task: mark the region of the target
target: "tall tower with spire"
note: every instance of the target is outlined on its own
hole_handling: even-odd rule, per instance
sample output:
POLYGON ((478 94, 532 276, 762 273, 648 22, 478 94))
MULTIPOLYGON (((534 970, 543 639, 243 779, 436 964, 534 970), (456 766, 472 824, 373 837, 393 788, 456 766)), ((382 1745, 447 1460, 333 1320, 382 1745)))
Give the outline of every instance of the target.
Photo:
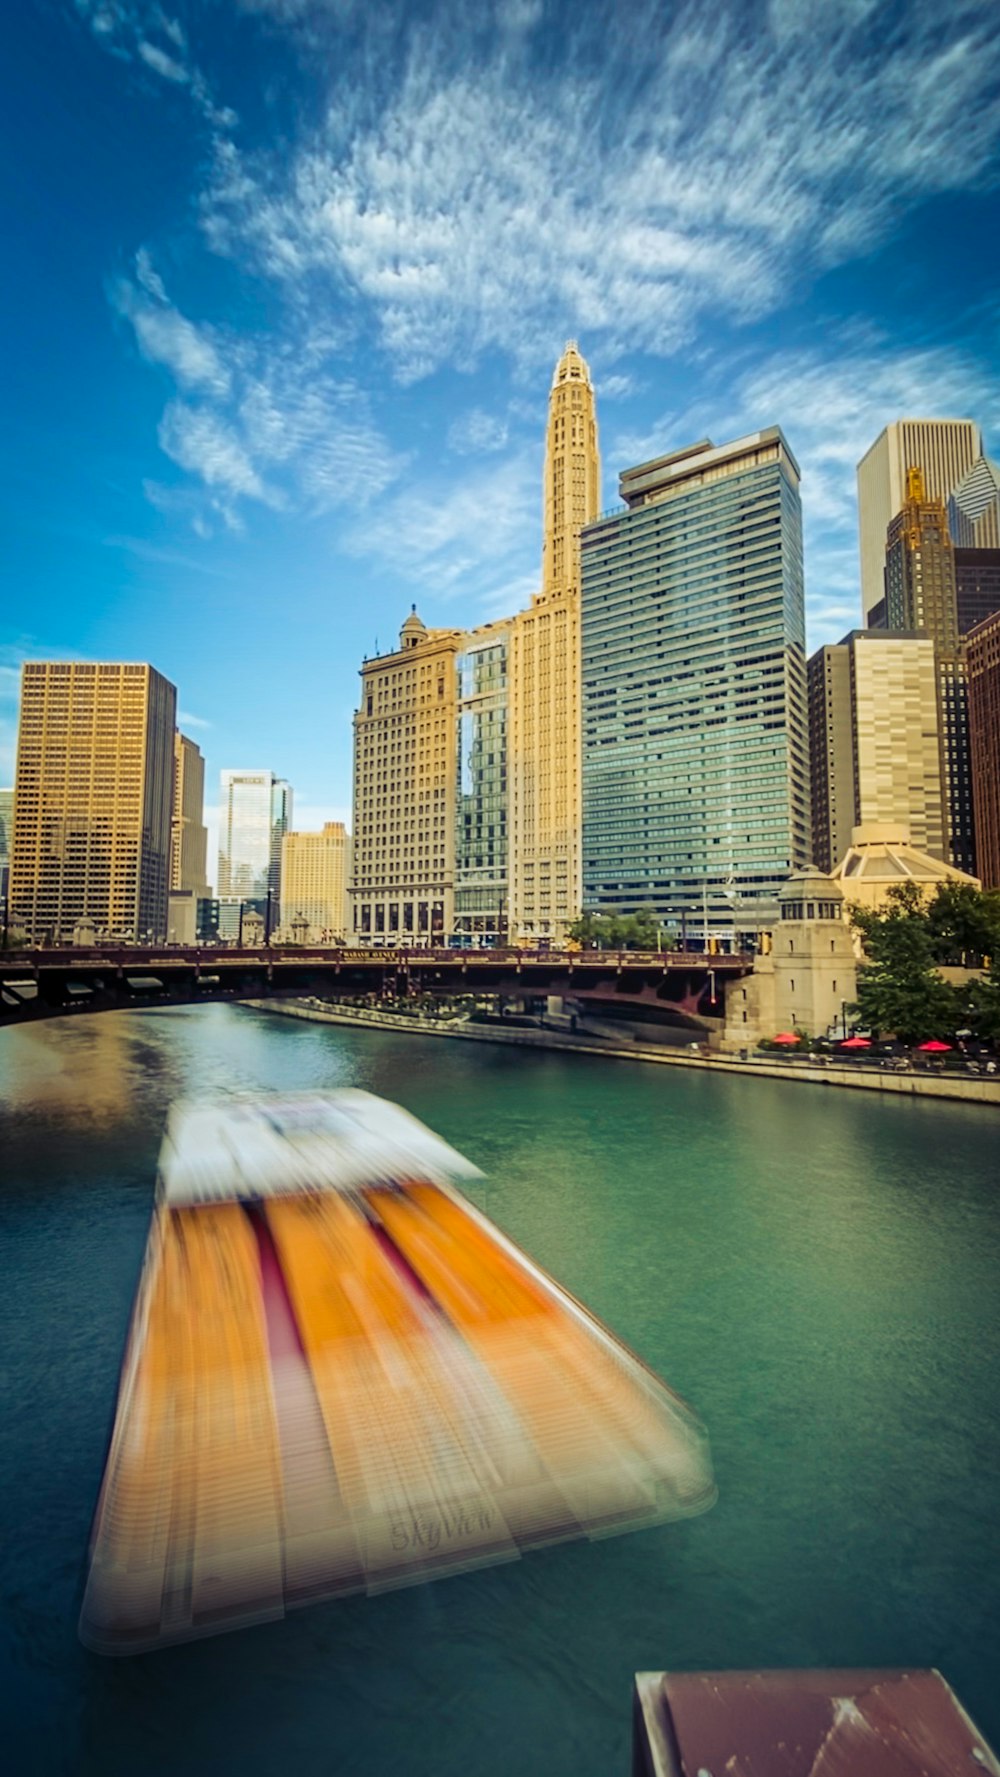
POLYGON ((579 590, 580 529, 598 515, 600 500, 600 465, 594 395, 588 368, 574 341, 569 342, 556 368, 550 395, 544 474, 542 580, 540 599, 579 590))
POLYGON ((598 516, 600 504, 600 466, 594 393, 587 365, 574 341, 569 342, 555 369, 550 397, 543 488, 543 542, 541 587, 529 607, 514 619, 511 631, 509 773, 510 812, 509 929, 515 941, 559 940, 580 911, 582 898, 581 799, 580 530, 598 516))

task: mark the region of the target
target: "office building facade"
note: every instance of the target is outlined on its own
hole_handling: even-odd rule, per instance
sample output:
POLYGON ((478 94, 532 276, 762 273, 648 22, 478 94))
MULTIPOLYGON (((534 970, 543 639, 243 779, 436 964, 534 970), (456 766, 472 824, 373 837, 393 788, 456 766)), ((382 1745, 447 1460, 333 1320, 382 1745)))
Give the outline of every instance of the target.
POLYGON ((70 940, 78 923, 89 922, 98 934, 159 941, 166 935, 170 864, 176 689, 149 664, 57 662, 28 662, 22 669, 21 704, 15 783, 14 838, 10 877, 10 923, 25 929, 34 942, 70 940))
POLYGON ((970 750, 977 844, 978 874, 985 889, 1000 889, 1000 615, 998 611, 972 630, 968 638, 968 682, 970 750))
POLYGON ((13 841, 13 814, 14 790, 12 786, 0 790, 0 901, 6 911, 9 898, 9 873, 10 859, 13 841))
MULTIPOLYGON (((857 480, 862 606, 866 626, 871 612, 884 597, 885 542, 888 526, 904 505, 907 495, 907 474, 915 466, 922 471, 927 497, 946 502, 981 454, 980 428, 968 419, 902 419, 887 426, 857 465, 857 480)), ((986 547, 1000 541, 991 537, 981 539, 986 547)))
POLYGON ((174 740, 174 769, 171 835, 171 863, 170 888, 172 893, 190 890, 203 897, 208 894, 207 871, 207 831, 204 825, 204 760, 198 745, 177 730, 174 740))
POLYGON ((981 454, 954 488, 947 501, 948 526, 953 543, 960 548, 995 550, 1000 547, 1000 466, 981 454))
POLYGON ((295 924, 303 924, 308 942, 339 942, 348 930, 347 888, 350 859, 350 840, 343 822, 327 822, 319 832, 288 832, 282 841, 281 888, 283 934, 288 939, 295 924))
POLYGON ((817 650, 809 661, 808 680, 814 862, 824 871, 836 870, 850 848, 853 830, 861 824, 889 823, 907 830, 915 847, 943 859, 946 854, 946 816, 938 717, 938 677, 934 643, 926 633, 861 630, 850 633, 842 643, 817 650))
POLYGON ((958 633, 964 637, 975 627, 1000 610, 1000 548, 979 548, 956 546, 954 550, 954 567, 956 587, 958 633))
POLYGON ((680 936, 733 938, 743 903, 774 895, 789 873, 808 862, 810 835, 801 517, 798 467, 779 428, 770 428, 717 448, 708 441, 623 473, 620 488, 626 509, 586 528, 581 539, 583 736, 583 893, 588 911, 629 913, 648 906, 680 936))
POLYGON ((279 926, 281 915, 281 849, 284 836, 292 824, 292 786, 267 769, 224 769, 220 777, 218 889, 221 934, 231 939, 239 936, 239 909, 251 907, 263 917, 268 936, 279 926))
POLYGON ((600 509, 600 466, 594 393, 588 369, 574 342, 569 342, 556 368, 550 395, 543 487, 542 585, 529 608, 514 617, 510 635, 509 818, 510 933, 518 942, 559 941, 581 906, 580 605, 580 531, 600 509))
POLYGON ((457 738, 454 907, 452 934, 458 945, 486 946, 506 941, 509 917, 509 816, 508 749, 510 622, 496 622, 467 633, 456 659, 457 687, 457 738))
POLYGON ((363 662, 360 704, 354 719, 352 933, 360 942, 393 945, 443 943, 454 923, 457 757, 456 734, 457 692, 456 658, 463 646, 464 632, 456 629, 428 630, 414 609, 401 628, 399 649, 363 662))
POLYGON ((851 681, 850 647, 843 643, 818 648, 807 662, 807 685, 811 787, 811 859, 821 871, 829 871, 845 852, 855 820, 854 763, 854 718, 851 681))
POLYGON ((905 502, 887 529, 884 578, 887 631, 925 630, 934 642, 938 687, 938 723, 946 813, 946 857, 956 868, 974 876, 976 869, 969 743, 965 644, 959 630, 954 554, 943 501, 928 494, 921 469, 915 466, 908 471, 905 502))

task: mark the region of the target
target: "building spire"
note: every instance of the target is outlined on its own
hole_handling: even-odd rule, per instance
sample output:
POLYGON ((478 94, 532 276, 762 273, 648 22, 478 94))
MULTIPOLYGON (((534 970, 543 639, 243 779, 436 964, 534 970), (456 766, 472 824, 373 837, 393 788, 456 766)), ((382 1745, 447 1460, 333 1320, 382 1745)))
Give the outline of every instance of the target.
POLYGON ((543 506, 542 600, 579 589, 579 536, 581 528, 598 516, 600 505, 600 465, 594 393, 588 367, 574 340, 569 340, 555 368, 550 396, 544 477, 543 506))

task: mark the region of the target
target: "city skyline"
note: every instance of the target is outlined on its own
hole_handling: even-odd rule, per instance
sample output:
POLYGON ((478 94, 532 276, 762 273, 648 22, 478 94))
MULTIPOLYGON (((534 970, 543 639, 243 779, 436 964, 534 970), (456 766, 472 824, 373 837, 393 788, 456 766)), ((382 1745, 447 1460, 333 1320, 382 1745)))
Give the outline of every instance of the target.
POLYGON ((753 32, 734 5, 708 23, 681 6, 649 14, 641 68, 610 10, 507 0, 464 29, 434 5, 396 9, 396 30, 352 8, 307 8, 270 0, 234 5, 227 30, 214 7, 70 0, 16 9, 5 125, 25 192, 6 295, 15 363, 7 431, 11 512, 0 660, 0 783, 12 783, 17 671, 22 659, 150 659, 182 690, 180 724, 203 748, 208 783, 240 759, 267 758, 296 785, 301 826, 349 818, 351 726, 360 656, 390 645, 412 600, 431 626, 473 626, 524 606, 537 588, 545 402, 550 368, 566 337, 579 337, 600 403, 606 486, 630 463, 778 422, 803 468, 808 650, 861 623, 853 467, 884 426, 902 415, 968 415, 995 452, 1000 400, 990 366, 994 335, 996 125, 984 103, 999 56, 987 5, 829 8, 806 28, 790 6, 759 7, 753 32), (27 100, 43 81, 52 101, 51 140, 27 100), (976 252, 941 253, 942 228, 976 252))

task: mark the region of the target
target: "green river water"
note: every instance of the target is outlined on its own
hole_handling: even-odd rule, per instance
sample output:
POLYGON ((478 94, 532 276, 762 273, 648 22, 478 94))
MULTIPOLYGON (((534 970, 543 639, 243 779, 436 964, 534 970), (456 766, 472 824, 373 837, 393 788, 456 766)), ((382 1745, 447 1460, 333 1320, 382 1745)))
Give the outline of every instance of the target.
POLYGON ((1000 1741, 1000 1486, 999 1123, 987 1108, 937 1103, 344 1028, 212 1006, 180 1011, 90 1015, 0 1033, 0 1326, 5 1384, 0 1444, 4 1530, 0 1560, 1 1757, 11 1772, 180 1777, 406 1773, 408 1777, 599 1777, 628 1771, 631 1675, 638 1669, 808 1665, 938 1665, 989 1737, 1000 1741), (122 1349, 149 1221, 155 1163, 166 1107, 180 1093, 352 1085, 399 1100, 476 1161, 487 1175, 469 1193, 536 1258, 603 1318, 702 1413, 711 1437, 720 1500, 705 1517, 616 1539, 537 1553, 518 1563, 393 1594, 320 1606, 280 1623, 124 1662, 100 1661, 75 1641, 86 1546, 113 1411, 122 1349))

